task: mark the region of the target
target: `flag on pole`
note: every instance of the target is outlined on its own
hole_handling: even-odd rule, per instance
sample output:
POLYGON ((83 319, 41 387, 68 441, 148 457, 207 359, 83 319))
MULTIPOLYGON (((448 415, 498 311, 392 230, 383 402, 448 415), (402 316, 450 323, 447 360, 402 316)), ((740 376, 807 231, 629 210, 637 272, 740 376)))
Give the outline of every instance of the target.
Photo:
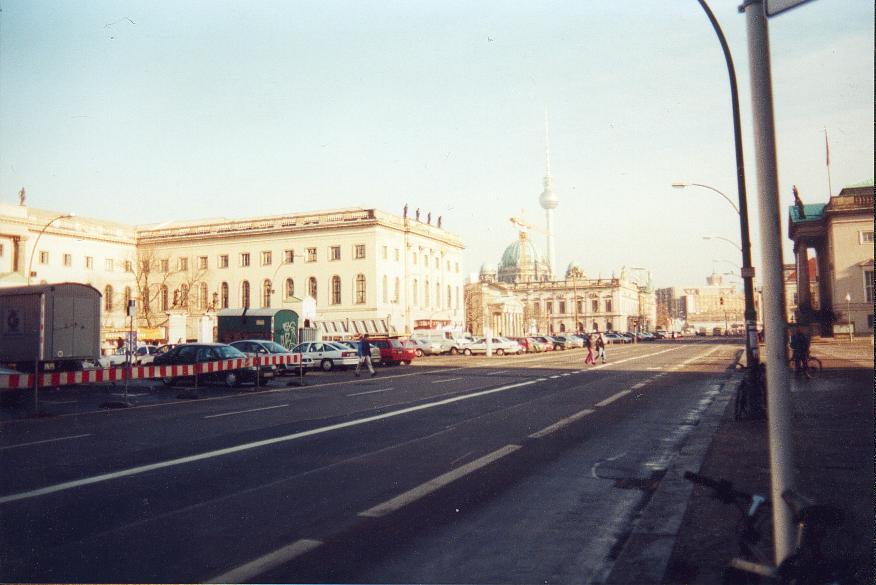
POLYGON ((827 132, 825 127, 824 131, 825 135, 826 158, 826 165, 829 166, 830 164, 830 158, 829 145, 827 132))

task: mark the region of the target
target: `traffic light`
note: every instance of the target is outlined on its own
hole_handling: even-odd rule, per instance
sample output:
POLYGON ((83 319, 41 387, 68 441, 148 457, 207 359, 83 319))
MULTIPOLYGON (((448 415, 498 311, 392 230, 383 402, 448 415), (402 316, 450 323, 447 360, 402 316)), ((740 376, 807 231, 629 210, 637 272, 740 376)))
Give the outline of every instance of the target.
POLYGON ((722 297, 720 297, 720 305, 724 305, 724 298, 722 297))

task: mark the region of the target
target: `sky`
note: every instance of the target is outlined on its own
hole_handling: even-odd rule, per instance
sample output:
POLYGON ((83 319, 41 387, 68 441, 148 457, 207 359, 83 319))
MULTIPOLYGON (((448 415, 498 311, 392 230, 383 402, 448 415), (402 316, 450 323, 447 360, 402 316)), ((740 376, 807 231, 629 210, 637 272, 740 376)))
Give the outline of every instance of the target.
MULTIPOLYGON (((527 2, 440 0, 193 1, 0 0, 0 202, 15 204, 23 186, 30 206, 134 224, 219 217, 237 218, 353 207, 373 207, 400 215, 405 204, 443 218, 443 227, 462 238, 466 273, 500 261, 503 250, 518 237, 511 215, 544 227, 545 215, 538 202, 545 170, 545 116, 549 120, 550 164, 558 203, 554 223, 558 272, 574 261, 589 277, 617 275, 623 266, 647 268, 656 287, 704 285, 708 273, 738 271, 740 254, 733 244, 710 236, 740 241, 738 215, 717 193, 701 188, 672 189, 675 180, 708 184, 736 200, 736 171, 727 70, 716 35, 696 0, 600 2, 585 1, 527 2)), ((783 237, 794 184, 806 203, 826 202, 844 186, 872 180, 874 157, 874 3, 862 0, 816 0, 769 19, 783 237), (826 163, 825 131, 830 149, 830 183, 826 163)), ((709 2, 727 36, 739 80, 754 265, 758 268, 761 254, 745 16, 737 11, 739 0, 709 2)), ((784 258, 791 261, 791 241, 784 239, 784 258)), ((531 235, 544 248, 543 235, 531 235)))

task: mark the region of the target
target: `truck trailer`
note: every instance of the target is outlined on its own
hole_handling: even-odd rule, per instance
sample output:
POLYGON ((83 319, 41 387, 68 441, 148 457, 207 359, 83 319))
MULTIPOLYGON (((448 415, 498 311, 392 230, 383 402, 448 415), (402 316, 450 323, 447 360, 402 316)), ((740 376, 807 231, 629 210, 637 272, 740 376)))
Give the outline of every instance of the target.
POLYGON ((87 364, 95 364, 100 352, 100 309, 101 293, 92 286, 78 283, 49 284, 0 288, 0 365, 27 372, 34 371, 35 364, 39 363, 41 371, 62 371, 81 370, 87 364))
POLYGON ((247 339, 260 339, 273 341, 291 350, 297 345, 299 336, 298 327, 298 314, 294 311, 287 309, 259 308, 261 309, 225 309, 217 312, 217 341, 224 343, 247 339))

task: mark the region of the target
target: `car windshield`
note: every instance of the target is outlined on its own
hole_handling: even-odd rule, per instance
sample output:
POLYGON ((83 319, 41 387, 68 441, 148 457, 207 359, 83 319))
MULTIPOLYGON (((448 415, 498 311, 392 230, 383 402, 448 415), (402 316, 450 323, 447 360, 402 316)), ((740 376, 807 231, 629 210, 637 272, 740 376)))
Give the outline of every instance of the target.
POLYGON ((217 353, 221 359, 232 359, 246 357, 241 351, 233 347, 229 346, 218 346, 215 348, 217 353))
POLYGON ((262 345, 271 353, 287 353, 289 350, 283 346, 275 342, 263 342, 262 345))
POLYGON ((332 342, 328 342, 324 344, 324 351, 346 351, 351 348, 332 342))

